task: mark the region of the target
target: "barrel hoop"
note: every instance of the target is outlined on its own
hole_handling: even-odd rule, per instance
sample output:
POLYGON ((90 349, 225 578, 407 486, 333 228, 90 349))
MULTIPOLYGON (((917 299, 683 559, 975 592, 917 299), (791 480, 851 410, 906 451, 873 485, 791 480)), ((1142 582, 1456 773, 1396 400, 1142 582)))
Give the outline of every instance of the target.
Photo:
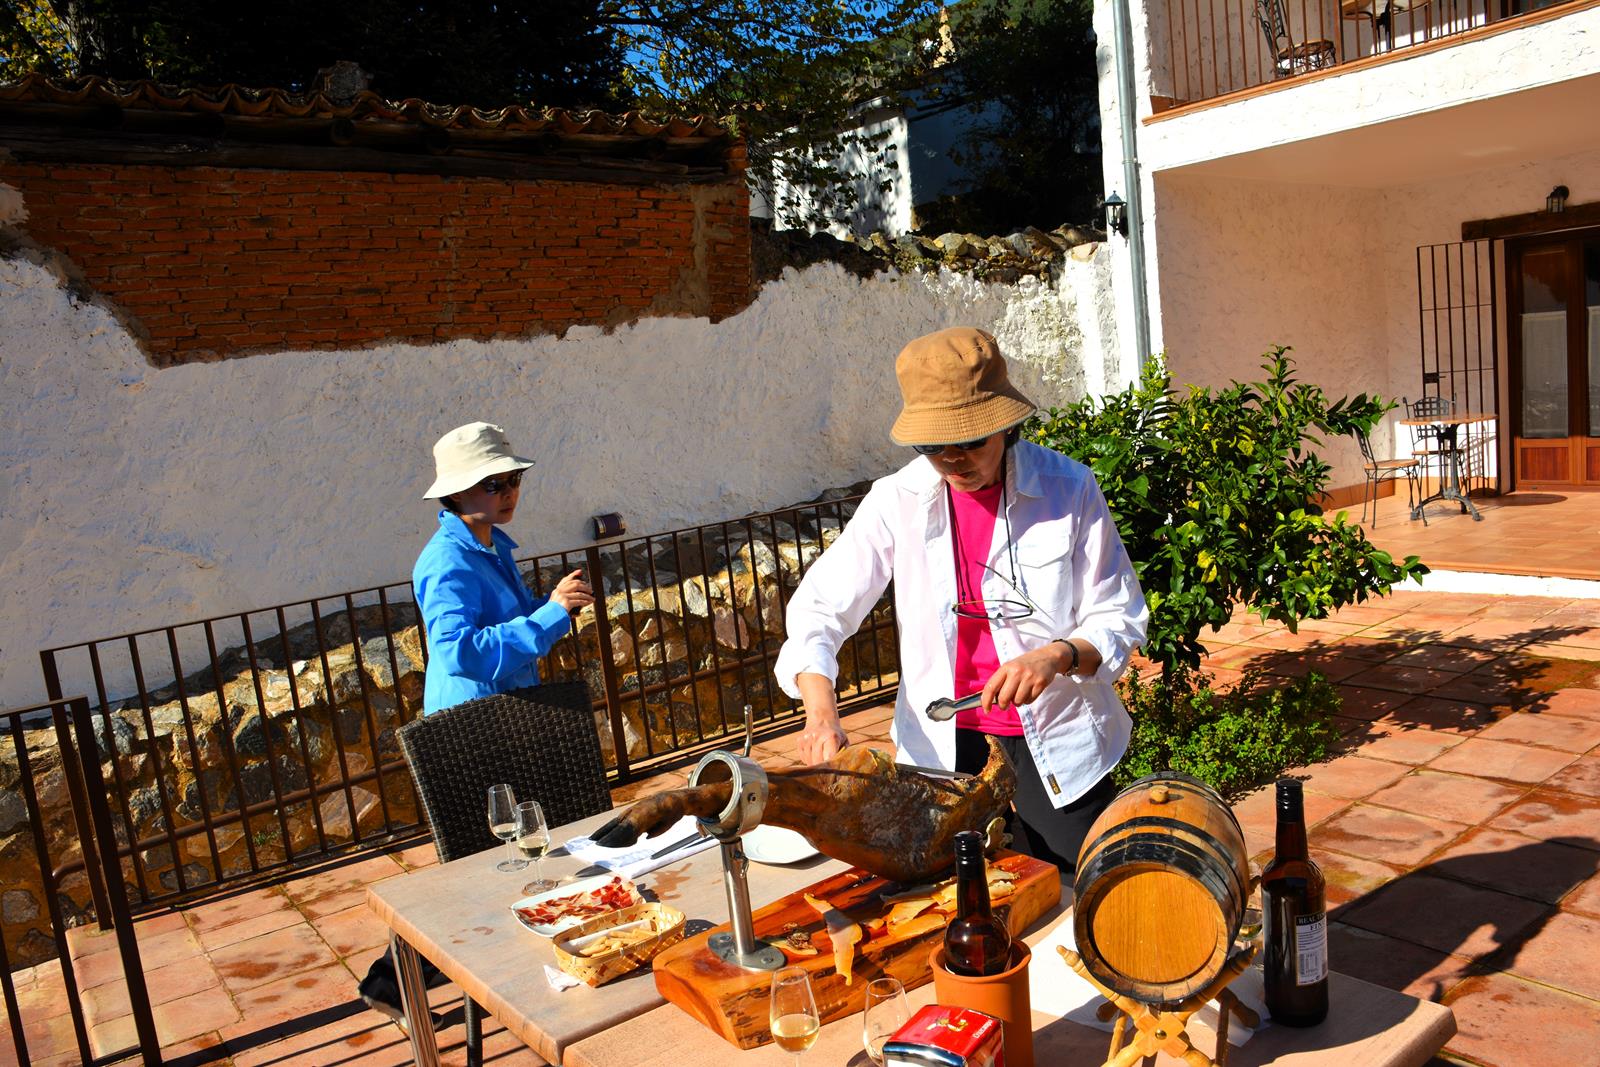
MULTIPOLYGON (((1145 835, 1125 839, 1100 852, 1078 879, 1089 886, 1114 863, 1119 864, 1124 861, 1162 863, 1194 878, 1207 888, 1218 901, 1235 901, 1242 910, 1245 903, 1245 896, 1237 891, 1237 878, 1221 879, 1216 873, 1217 864, 1204 862, 1212 857, 1166 835, 1145 835)), ((1229 932, 1236 936, 1237 928, 1229 932)))
POLYGON ((1148 775, 1132 783, 1117 794, 1117 798, 1155 784, 1171 784, 1175 783, 1192 788, 1195 793, 1213 800, 1216 807, 1226 814, 1243 836, 1242 830, 1235 814, 1219 792, 1201 780, 1185 773, 1174 771, 1165 771, 1148 775))
MULTIPOLYGON (((1099 848, 1108 838, 1128 830, 1149 827, 1156 827, 1189 833, 1212 847, 1218 857, 1228 855, 1227 851, 1213 835, 1198 827, 1183 821, 1161 816, 1139 816, 1119 823, 1101 834, 1085 849, 1079 854, 1086 854, 1099 848)), ((1239 883, 1236 871, 1228 864, 1233 886, 1232 893, 1242 904, 1248 896, 1248 887, 1239 883)), ((1134 833, 1122 840, 1132 840, 1152 836, 1134 833)), ((1088 875, 1086 871, 1075 880, 1075 885, 1084 883, 1088 875)), ((1090 865, 1091 870, 1096 869, 1101 856, 1097 855, 1090 865)), ((1171 841, 1167 835, 1161 835, 1161 841, 1171 841)))

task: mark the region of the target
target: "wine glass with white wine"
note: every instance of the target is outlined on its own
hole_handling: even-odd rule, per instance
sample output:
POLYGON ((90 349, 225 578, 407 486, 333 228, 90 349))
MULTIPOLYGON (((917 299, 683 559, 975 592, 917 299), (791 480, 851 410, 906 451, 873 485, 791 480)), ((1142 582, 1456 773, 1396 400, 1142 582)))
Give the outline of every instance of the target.
POLYGON ((541 805, 536 801, 523 801, 516 806, 516 817, 517 833, 515 845, 519 853, 534 864, 535 878, 524 886, 522 892, 526 895, 542 892, 555 887, 555 882, 542 876, 542 859, 551 845, 551 834, 541 805))
POLYGON ((781 1048, 794 1054, 794 1062, 798 1067, 802 1053, 813 1045, 820 1029, 820 1019, 806 969, 798 967, 785 967, 775 973, 771 990, 770 1011, 771 1032, 775 1043, 781 1048))
POLYGON ((518 871, 526 867, 528 862, 517 855, 513 843, 517 835, 516 803, 511 785, 497 784, 489 787, 487 803, 488 822, 492 833, 507 844, 507 858, 497 863, 495 869, 504 872, 518 871))

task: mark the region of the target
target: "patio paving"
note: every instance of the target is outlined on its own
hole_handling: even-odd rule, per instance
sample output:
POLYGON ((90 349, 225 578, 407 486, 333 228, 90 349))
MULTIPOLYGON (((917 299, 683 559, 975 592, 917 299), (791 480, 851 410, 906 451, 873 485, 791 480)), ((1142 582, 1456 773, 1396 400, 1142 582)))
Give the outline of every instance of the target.
MULTIPOLYGON (((1418 555, 1435 569, 1600 580, 1600 553, 1595 550, 1596 536, 1600 531, 1600 492, 1516 492, 1496 497, 1473 498, 1484 519, 1479 523, 1453 503, 1436 502, 1427 506, 1427 525, 1409 519, 1403 482, 1397 494, 1379 500, 1376 525, 1368 528, 1369 538, 1395 556, 1418 555)), ((1360 503, 1346 509, 1352 522, 1360 517, 1360 503)))
MULTIPOLYGON (((1312 664, 1339 681, 1347 736, 1336 758, 1292 773, 1304 779, 1312 848, 1328 876, 1333 966, 1349 974, 1451 1005, 1460 1031, 1437 1061, 1496 1067, 1600 1063, 1600 729, 1600 602, 1409 592, 1351 608, 1297 633, 1241 617, 1211 640, 1213 672, 1225 680, 1249 667, 1293 677, 1312 664)), ((139 937, 165 1056, 176 1065, 371 1067, 409 1062, 409 1045, 399 1029, 354 999, 356 980, 382 949, 386 932, 364 907, 365 886, 435 862, 431 845, 425 842, 299 872, 280 882, 139 920, 139 937)), ((86 1012, 101 1049, 128 1043, 133 1032, 111 937, 82 929, 71 938, 86 1012)), ((59 967, 49 964, 17 975, 35 1064, 76 1063, 59 967)), ((1257 865, 1271 858, 1272 790, 1263 787, 1234 805, 1257 865)), ((446 1064, 464 1063, 459 995, 449 986, 433 992, 446 1064)), ((488 1062, 509 1066, 544 1062, 491 1023, 487 1043, 488 1062)), ((852 737, 887 741, 890 709, 877 706, 849 717, 852 737)), ((684 782, 681 768, 616 790, 617 803, 684 782)), ((774 765, 794 764, 790 734, 757 747, 757 758, 774 765)))

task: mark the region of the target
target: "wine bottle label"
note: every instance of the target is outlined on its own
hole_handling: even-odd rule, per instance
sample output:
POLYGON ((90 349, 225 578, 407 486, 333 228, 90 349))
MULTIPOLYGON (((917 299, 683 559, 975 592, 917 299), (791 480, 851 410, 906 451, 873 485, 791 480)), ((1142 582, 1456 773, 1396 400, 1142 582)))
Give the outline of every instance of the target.
POLYGON ((1325 980, 1328 974, 1327 929, 1325 912, 1311 915, 1296 916, 1295 921, 1295 968, 1296 984, 1302 986, 1315 984, 1325 980))

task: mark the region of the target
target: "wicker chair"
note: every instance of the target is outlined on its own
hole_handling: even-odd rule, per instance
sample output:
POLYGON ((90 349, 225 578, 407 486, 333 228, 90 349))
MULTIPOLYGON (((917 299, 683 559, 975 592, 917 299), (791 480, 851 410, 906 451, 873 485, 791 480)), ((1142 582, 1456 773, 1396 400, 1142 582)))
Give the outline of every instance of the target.
POLYGON ((1337 54, 1334 42, 1324 39, 1312 39, 1296 44, 1291 37, 1283 0, 1256 0, 1256 15, 1273 57, 1275 78, 1280 79, 1330 68, 1337 64, 1337 54))
MULTIPOLYGON (((538 799, 553 827, 611 809, 611 797, 587 688, 582 682, 560 682, 479 698, 407 723, 397 731, 402 752, 411 770, 441 863, 503 845, 489 830, 486 815, 487 789, 495 783, 510 783, 518 800, 538 799)), ((483 1062, 479 1007, 467 998, 464 1011, 469 1065, 483 1062)))
MULTIPOLYGON (((1370 503, 1372 529, 1376 529, 1378 489, 1383 482, 1406 477, 1408 489, 1408 503, 1413 510, 1418 496, 1418 461, 1414 459, 1375 459, 1368 435, 1364 431, 1356 430, 1355 435, 1363 458, 1366 481, 1361 522, 1366 523, 1370 503)), ((1425 512, 1423 518, 1425 527, 1427 523, 1425 512)))

